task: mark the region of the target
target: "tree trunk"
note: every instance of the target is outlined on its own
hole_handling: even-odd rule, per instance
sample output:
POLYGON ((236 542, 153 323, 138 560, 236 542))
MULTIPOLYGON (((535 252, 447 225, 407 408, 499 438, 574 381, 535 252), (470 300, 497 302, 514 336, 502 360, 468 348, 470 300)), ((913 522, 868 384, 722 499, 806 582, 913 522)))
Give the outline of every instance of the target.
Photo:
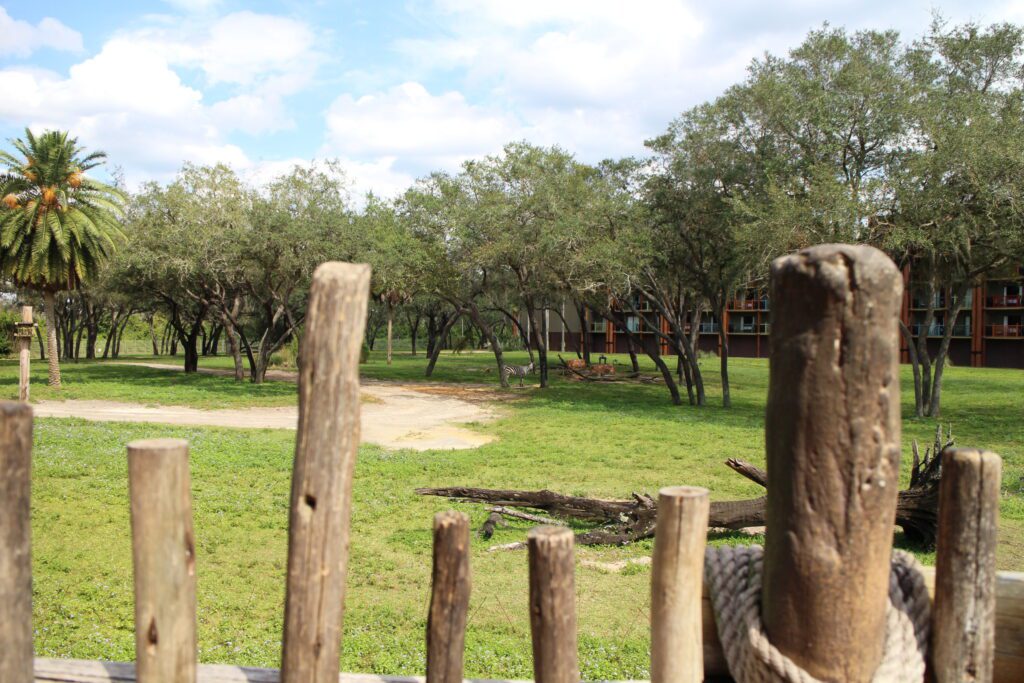
POLYGON ((720 358, 720 370, 722 387, 723 407, 727 408, 731 407, 731 398, 728 369, 729 351, 727 330, 725 324, 725 307, 723 305, 717 308, 716 314, 719 322, 719 333, 721 349, 720 358))
POLYGON ((471 302, 468 307, 469 314, 474 323, 479 329, 481 333, 491 344, 497 366, 499 379, 501 386, 506 388, 509 386, 504 371, 503 351, 501 344, 491 326, 486 322, 481 314, 477 305, 471 302))
POLYGON ((393 331, 394 307, 390 302, 386 302, 387 329, 386 344, 386 365, 390 366, 392 363, 393 341, 393 331))
POLYGON ((226 314, 221 312, 222 324, 227 341, 230 354, 233 360, 234 370, 234 378, 236 382, 240 382, 244 380, 244 371, 239 340, 239 336, 233 324, 226 314))
POLYGON ((627 350, 629 355, 633 374, 640 371, 636 349, 636 345, 632 334, 624 325, 622 328, 625 333, 626 331, 627 350))
POLYGON ((456 311, 446 322, 443 328, 434 342, 434 346, 431 352, 427 367, 425 373, 425 377, 431 377, 438 358, 443 346, 443 341, 450 332, 455 323, 462 316, 462 311, 456 311))
POLYGON ((548 388, 548 373, 547 350, 546 344, 536 319, 536 310, 533 305, 532 300, 527 300, 526 307, 530 330, 531 330, 535 340, 539 362, 540 388, 548 388))
POLYGON ((590 331, 588 323, 587 325, 586 309, 585 305, 579 302, 574 303, 580 323, 580 334, 578 346, 578 357, 582 358, 587 366, 589 367, 591 363, 590 354, 590 331))
POLYGON ((45 345, 43 340, 41 328, 37 324, 35 331, 37 341, 39 350, 40 360, 46 360, 46 356, 45 345))
POLYGON ((61 388, 61 376, 59 362, 59 354, 57 340, 57 326, 55 306, 55 294, 51 291, 44 291, 44 299, 47 327, 48 355, 49 361, 48 383, 50 387, 61 388))
POLYGON ((921 370, 920 361, 914 339, 910 330, 902 320, 898 320, 898 325, 901 333, 906 341, 907 345, 908 357, 912 368, 915 396, 915 416, 919 418, 924 417, 924 412, 921 370))
POLYGON ((928 415, 930 417, 939 417, 941 408, 941 392, 943 373, 950 345, 954 327, 961 311, 967 294, 968 287, 961 287, 954 297, 951 287, 947 293, 947 317, 943 337, 935 361, 928 415))

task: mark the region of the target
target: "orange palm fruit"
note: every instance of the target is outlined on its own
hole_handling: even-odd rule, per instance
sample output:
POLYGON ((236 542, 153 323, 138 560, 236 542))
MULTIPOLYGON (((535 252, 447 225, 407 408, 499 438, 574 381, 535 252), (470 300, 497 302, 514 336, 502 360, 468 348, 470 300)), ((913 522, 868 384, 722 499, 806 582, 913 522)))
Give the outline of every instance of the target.
POLYGON ((68 180, 68 184, 73 188, 77 188, 81 186, 82 182, 82 173, 79 171, 75 171, 69 175, 68 180))
POLYGON ((3 202, 7 207, 9 209, 13 209, 17 208, 20 202, 17 196, 13 193, 9 193, 3 197, 3 202))
POLYGON ((48 205, 56 203, 57 198, 57 194, 56 190, 52 187, 48 187, 44 189, 42 196, 43 202, 48 205))

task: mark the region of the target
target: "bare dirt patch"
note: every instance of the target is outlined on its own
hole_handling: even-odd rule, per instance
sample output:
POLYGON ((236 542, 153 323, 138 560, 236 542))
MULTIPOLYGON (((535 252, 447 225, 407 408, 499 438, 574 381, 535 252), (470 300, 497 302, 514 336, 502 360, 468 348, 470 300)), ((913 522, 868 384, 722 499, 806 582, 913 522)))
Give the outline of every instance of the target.
MULTIPOLYGON (((391 449, 406 448, 420 450, 475 448, 492 441, 495 437, 469 429, 466 423, 479 423, 494 419, 496 413, 490 405, 500 394, 487 387, 492 397, 484 398, 483 389, 447 393, 441 385, 426 386, 373 382, 361 386, 362 442, 376 444, 391 449)), ((258 407, 239 409, 204 410, 183 406, 156 406, 96 400, 73 400, 69 401, 41 401, 33 405, 37 417, 72 417, 98 421, 144 422, 193 426, 210 426, 246 428, 296 429, 297 407, 258 407)), ((295 380, 295 373, 283 373, 273 379, 281 381, 295 380)), ((181 369, 175 366, 144 364, 157 369, 181 369)), ((207 369, 208 374, 233 374, 207 369)))

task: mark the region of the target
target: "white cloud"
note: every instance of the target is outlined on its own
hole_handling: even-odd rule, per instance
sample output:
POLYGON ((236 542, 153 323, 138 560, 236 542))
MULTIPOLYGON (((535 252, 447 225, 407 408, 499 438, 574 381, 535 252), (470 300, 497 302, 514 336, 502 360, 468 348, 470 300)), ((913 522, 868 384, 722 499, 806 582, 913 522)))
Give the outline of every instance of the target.
POLYGON ((403 173, 425 173, 436 168, 454 168, 467 158, 498 151, 503 144, 517 135, 521 129, 513 117, 501 111, 469 104, 463 95, 454 91, 432 96, 420 83, 407 82, 384 91, 356 98, 348 94, 341 95, 330 106, 326 119, 327 150, 345 157, 368 160, 375 172, 390 171, 394 161, 399 161, 403 173), (381 166, 381 160, 393 159, 387 166, 381 166))
POLYGON ((153 176, 168 177, 185 159, 201 163, 224 161, 236 164, 248 164, 246 154, 239 148, 226 142, 209 108, 203 105, 202 93, 184 84, 178 75, 160 55, 129 41, 114 39, 106 44, 99 54, 70 68, 67 78, 53 73, 11 68, 0 70, 0 91, 6 94, 0 101, 0 118, 37 128, 61 128, 73 131, 88 148, 104 150, 128 171, 129 181, 136 182, 153 176))
POLYGON ((4 7, 0 6, 0 56, 11 55, 22 58, 29 57, 36 49, 45 48, 69 52, 81 52, 84 48, 81 34, 55 19, 47 16, 34 26, 28 22, 12 18, 4 7))
POLYGON ((56 127, 71 130, 89 148, 105 150, 113 161, 124 167, 131 184, 154 177, 162 180, 172 176, 184 160, 200 163, 228 162, 243 172, 257 165, 241 147, 228 138, 235 131, 255 136, 294 127, 283 100, 309 84, 320 61, 312 28, 291 18, 255 14, 246 10, 209 21, 168 22, 151 19, 142 28, 116 33, 97 54, 71 67, 65 75, 33 68, 8 67, 0 70, 0 120, 36 128, 56 127), (218 86, 230 94, 212 103, 202 89, 218 86), (206 75, 204 85, 183 80, 191 69, 206 75))

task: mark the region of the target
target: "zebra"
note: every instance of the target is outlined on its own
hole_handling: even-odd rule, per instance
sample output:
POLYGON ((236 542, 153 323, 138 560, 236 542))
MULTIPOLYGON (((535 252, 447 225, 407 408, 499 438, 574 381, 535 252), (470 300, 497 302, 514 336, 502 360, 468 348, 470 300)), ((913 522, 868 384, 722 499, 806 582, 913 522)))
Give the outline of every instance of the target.
POLYGON ((528 373, 532 373, 534 370, 534 363, 530 361, 529 365, 521 366, 505 365, 503 369, 503 374, 506 381, 512 376, 519 378, 521 388, 523 385, 523 380, 528 373))

